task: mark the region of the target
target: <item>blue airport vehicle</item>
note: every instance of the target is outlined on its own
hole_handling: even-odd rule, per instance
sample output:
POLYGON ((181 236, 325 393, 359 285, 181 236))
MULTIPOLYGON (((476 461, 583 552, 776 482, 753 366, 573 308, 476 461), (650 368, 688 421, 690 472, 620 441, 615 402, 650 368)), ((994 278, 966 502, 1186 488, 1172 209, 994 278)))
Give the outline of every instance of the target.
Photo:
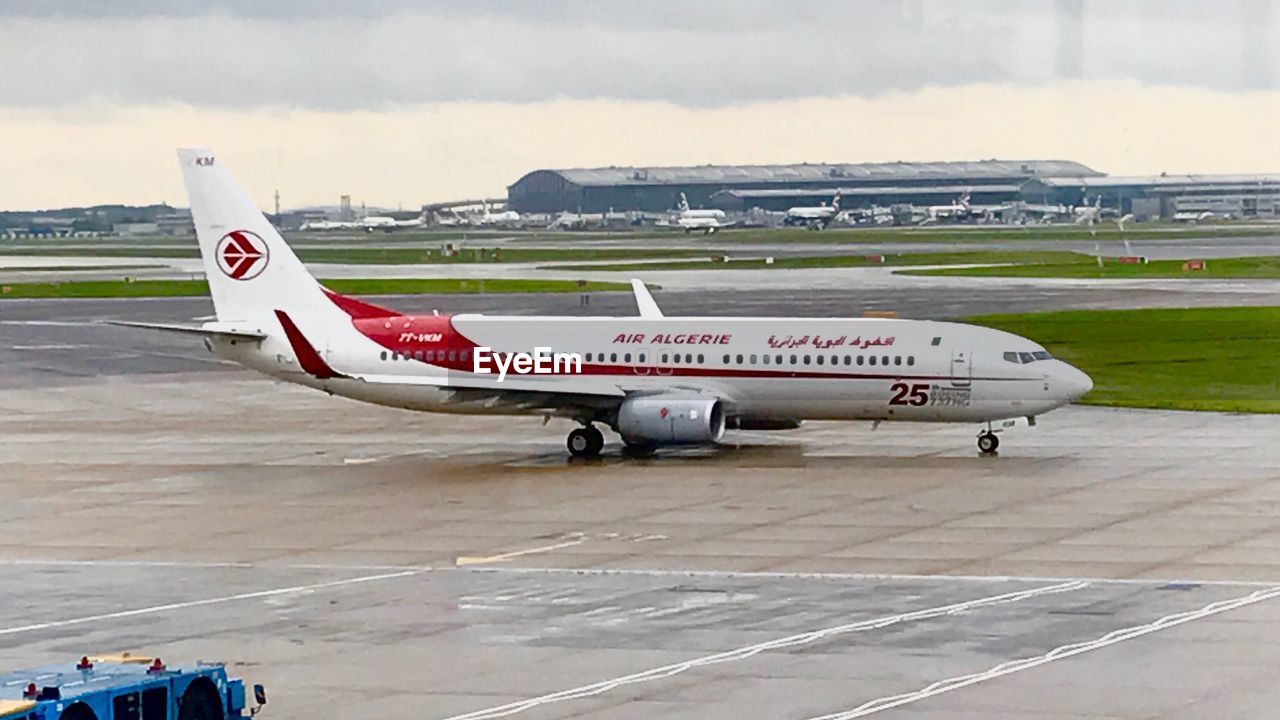
POLYGON ((254 685, 255 706, 246 709, 246 691, 242 680, 229 678, 223 665, 200 663, 189 666, 167 666, 158 658, 133 656, 126 654, 105 657, 85 657, 76 662, 0 674, 0 720, 219 720, 254 717, 266 701, 262 685, 254 685))

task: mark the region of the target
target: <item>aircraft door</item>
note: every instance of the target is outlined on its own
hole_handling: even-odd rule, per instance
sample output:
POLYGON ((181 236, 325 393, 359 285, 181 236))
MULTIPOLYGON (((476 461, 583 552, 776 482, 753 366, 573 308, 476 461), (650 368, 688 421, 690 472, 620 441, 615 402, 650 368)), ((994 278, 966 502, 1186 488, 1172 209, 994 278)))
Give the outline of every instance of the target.
POLYGON ((967 387, 971 385, 972 375, 971 350, 958 347, 953 347, 951 367, 952 385, 958 387, 967 387))
POLYGON ((671 364, 663 360, 669 360, 671 354, 668 349, 660 349, 655 353, 654 362, 655 371, 657 375, 672 375, 672 369, 671 364))
POLYGON ((637 361, 633 366, 634 373, 640 375, 646 375, 650 374, 656 361, 653 355, 652 349, 648 347, 638 348, 637 361))

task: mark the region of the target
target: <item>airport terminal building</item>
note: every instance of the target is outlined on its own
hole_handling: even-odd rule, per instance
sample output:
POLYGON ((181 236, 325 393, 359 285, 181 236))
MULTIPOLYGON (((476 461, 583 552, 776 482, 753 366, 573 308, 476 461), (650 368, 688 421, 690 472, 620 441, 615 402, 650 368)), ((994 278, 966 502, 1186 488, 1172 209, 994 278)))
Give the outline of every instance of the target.
POLYGON ((1077 162, 1065 160, 984 160, 968 162, 910 162, 843 164, 756 165, 667 167, 616 167, 585 169, 545 169, 529 172, 508 187, 508 207, 522 213, 668 212, 676 208, 682 192, 692 207, 715 207, 729 212, 784 211, 791 207, 827 204, 838 191, 844 208, 940 205, 950 203, 966 191, 974 205, 1030 204, 1075 207, 1099 202, 1108 210, 1145 219, 1171 219, 1182 214, 1208 212, 1240 218, 1280 219, 1280 175, 1168 175, 1137 177, 1113 177, 1077 162))

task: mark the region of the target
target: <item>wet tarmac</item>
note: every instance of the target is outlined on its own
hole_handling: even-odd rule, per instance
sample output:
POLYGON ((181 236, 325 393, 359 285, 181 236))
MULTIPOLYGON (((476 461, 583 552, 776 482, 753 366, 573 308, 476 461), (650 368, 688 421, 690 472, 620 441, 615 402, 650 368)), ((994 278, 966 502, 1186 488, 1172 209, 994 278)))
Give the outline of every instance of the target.
POLYGON ((1067 408, 1006 436, 998 458, 977 457, 968 427, 816 423, 785 433, 734 434, 719 449, 661 452, 651 459, 624 458, 613 445, 601 462, 570 462, 562 449, 564 426, 532 419, 443 417, 365 406, 235 371, 105 377, 85 382, 0 390, 0 528, 0 667, 10 668, 117 650, 233 662, 232 672, 268 685, 277 717, 784 718, 922 717, 993 718, 1268 717, 1277 699, 1272 680, 1280 663, 1280 452, 1276 417, 1067 408))
MULTIPOLYGON (((719 448, 663 451, 651 458, 624 457, 614 442, 599 462, 570 461, 563 449, 564 424, 533 419, 434 416, 366 406, 267 380, 211 357, 196 341, 99 324, 104 318, 183 323, 212 312, 208 299, 0 301, 0 670, 125 649, 183 660, 227 660, 233 673, 269 685, 271 715, 288 718, 856 718, 1265 718, 1280 698, 1274 682, 1280 655, 1280 417, 1067 408, 1004 436, 999 458, 977 457, 972 426, 813 423, 790 433, 732 433, 719 448)), ((767 285, 744 283, 710 290, 678 283, 654 294, 669 314, 853 315, 891 309, 905 317, 952 318, 988 311, 1275 303, 1273 283, 1159 283, 1136 285, 905 282, 864 273, 855 284, 767 285)), ((576 295, 376 298, 403 310, 631 315, 635 304, 628 293, 593 293, 588 306, 576 295)))

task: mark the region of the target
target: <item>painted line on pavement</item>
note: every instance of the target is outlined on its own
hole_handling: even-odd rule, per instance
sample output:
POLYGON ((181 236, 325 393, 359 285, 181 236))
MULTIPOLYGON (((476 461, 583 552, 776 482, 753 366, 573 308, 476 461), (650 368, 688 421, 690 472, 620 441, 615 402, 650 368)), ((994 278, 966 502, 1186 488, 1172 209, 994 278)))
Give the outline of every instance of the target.
POLYGON ((596 696, 622 686, 647 682, 667 678, 695 668, 747 659, 764 652, 801 646, 844 634, 873 630, 900 624, 960 613, 973 609, 1013 603, 1039 596, 1076 591, 1088 587, 1088 583, 1077 581, 1044 586, 915 611, 815 630, 688 660, 553 693, 449 717, 447 720, 486 720, 505 717, 548 704, 596 696))
POLYGON ((813 717, 809 720, 853 720, 1012 674, 1099 649, 1215 615, 1262 602, 1280 596, 1280 587, 1274 586, 1267 590, 1260 590, 1242 597, 1215 602, 1196 610, 1165 616, 1153 622, 1117 630, 1093 640, 1061 646, 1039 656, 1006 662, 981 672, 939 681, 913 692, 872 700, 851 710, 813 717))

